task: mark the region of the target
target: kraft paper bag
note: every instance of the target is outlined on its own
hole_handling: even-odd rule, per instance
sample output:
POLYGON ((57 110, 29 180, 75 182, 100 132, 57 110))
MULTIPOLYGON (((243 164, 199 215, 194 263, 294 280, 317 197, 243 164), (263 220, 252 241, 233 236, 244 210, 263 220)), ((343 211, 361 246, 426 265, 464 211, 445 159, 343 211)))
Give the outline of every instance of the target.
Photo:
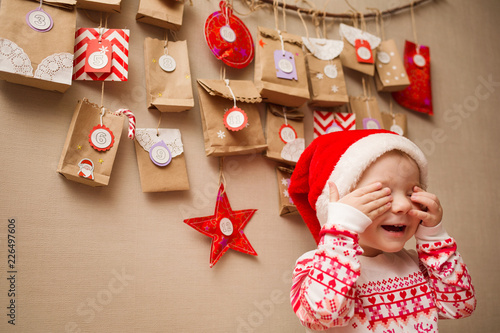
POLYGON ((147 98, 148 108, 155 108, 162 112, 178 112, 188 110, 194 106, 194 102, 187 45, 187 41, 179 41, 175 42, 162 40, 146 37, 144 44, 144 48, 146 80, 147 98))
POLYGON ((264 151, 267 147, 262 127, 258 105, 262 100, 252 81, 240 80, 206 80, 198 79, 198 92, 205 146, 205 152, 207 156, 225 156, 258 153, 264 151), (240 125, 239 130, 231 130, 226 127, 225 118, 230 115, 230 111, 234 109, 235 102, 233 98, 233 94, 235 96, 237 108, 243 110, 247 118, 240 125), (229 81, 230 90, 226 83, 229 81))
POLYGON ((279 194, 279 215, 282 216, 298 214, 298 211, 292 200, 289 195, 288 189, 290 182, 290 178, 292 174, 293 170, 289 168, 278 166, 276 169, 277 175, 279 194))
POLYGON ((258 34, 257 38, 259 44, 256 48, 254 75, 255 86, 265 102, 294 107, 298 107, 305 103, 310 98, 304 52, 302 49, 302 42, 300 37, 288 33, 266 28, 258 27, 258 34), (283 41, 283 48, 280 39, 280 33, 283 41))
POLYGON ((118 115, 106 110, 102 118, 102 124, 105 128, 95 128, 100 126, 101 113, 101 108, 97 105, 90 102, 86 99, 79 101, 72 118, 57 170, 62 175, 69 180, 95 187, 108 185, 120 140, 124 122, 126 117, 118 115), (91 137, 93 137, 98 141, 91 144, 91 137), (105 132, 111 132, 111 135, 105 132))
POLYGON ((383 129, 383 122, 380 110, 379 110, 377 101, 375 97, 369 97, 363 96, 355 97, 349 96, 349 103, 350 113, 355 113, 356 123, 356 129, 383 129))
POLYGON ((277 161, 291 165, 295 165, 305 148, 304 126, 303 122, 304 114, 297 109, 292 109, 279 105, 271 104, 267 104, 266 121, 266 129, 267 149, 264 153, 264 156, 277 161))
POLYGON ((93 10, 103 12, 120 13, 121 9, 121 0, 77 0, 77 8, 93 10))
POLYGON ((371 53, 372 60, 376 59, 376 49, 382 40, 378 37, 351 26, 341 23, 339 27, 340 36, 343 38, 344 44, 343 52, 339 55, 343 65, 344 66, 368 75, 373 76, 375 72, 375 68, 374 63, 367 63, 358 61, 358 55, 361 54, 364 58, 364 53, 356 50, 356 41, 362 41, 367 42, 371 53))
POLYGON ((2 0, 0 11, 0 79, 15 83, 52 91, 64 92, 70 87, 72 82, 74 33, 76 24, 76 12, 75 8, 76 0, 49 0, 42 3, 41 10, 39 1, 13 0, 2 0), (26 19, 28 12, 32 18, 31 22, 26 19))
POLYGON ((308 104, 315 107, 331 107, 343 105, 348 102, 348 97, 344 75, 342 65, 339 56, 345 44, 341 41, 315 38, 310 38, 302 37, 303 42, 309 52, 306 55, 307 70, 309 81, 311 97, 308 104))
POLYGON ((137 21, 176 31, 181 28, 183 20, 184 3, 183 1, 169 0, 140 0, 136 18, 137 21))
POLYGON ((395 113, 381 112, 383 123, 383 128, 391 131, 403 136, 407 137, 407 118, 405 114, 401 113, 395 113))
POLYGON ((380 44, 377 50, 377 56, 375 61, 375 65, 377 73, 375 76, 375 80, 377 91, 390 92, 403 90, 410 85, 410 82, 404 66, 402 58, 401 58, 394 40, 383 40, 380 44))
POLYGON ((183 146, 180 131, 176 129, 136 128, 135 148, 140 176, 141 186, 143 192, 159 192, 172 191, 189 190, 189 183, 183 146))

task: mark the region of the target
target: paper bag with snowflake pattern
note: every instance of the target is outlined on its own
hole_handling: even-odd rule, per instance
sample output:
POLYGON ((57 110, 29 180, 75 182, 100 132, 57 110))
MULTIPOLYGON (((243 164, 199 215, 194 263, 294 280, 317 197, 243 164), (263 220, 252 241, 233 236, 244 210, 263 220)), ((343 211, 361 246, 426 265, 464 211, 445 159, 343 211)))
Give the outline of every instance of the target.
POLYGON ((288 192, 288 188, 290 184, 290 178, 292 174, 293 170, 289 168, 279 166, 276 168, 278 185, 279 197, 279 215, 282 216, 298 214, 298 211, 291 198, 288 192))
POLYGON ((72 84, 74 33, 76 22, 76 0, 51 0, 43 1, 42 5, 37 1, 2 0, 0 11, 0 79, 15 83, 52 91, 65 92, 72 84))
POLYGON ((250 154, 262 152, 267 148, 260 118, 259 105, 261 98, 252 81, 240 80, 212 80, 198 79, 198 92, 205 146, 205 152, 207 156, 224 156, 250 154))

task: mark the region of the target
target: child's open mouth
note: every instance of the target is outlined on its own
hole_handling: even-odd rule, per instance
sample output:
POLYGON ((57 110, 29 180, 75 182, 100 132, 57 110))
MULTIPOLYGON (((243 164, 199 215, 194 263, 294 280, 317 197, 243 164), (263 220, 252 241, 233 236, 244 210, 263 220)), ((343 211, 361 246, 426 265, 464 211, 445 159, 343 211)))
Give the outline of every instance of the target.
POLYGON ((382 228, 390 232, 404 232, 406 227, 405 225, 382 225, 382 228))

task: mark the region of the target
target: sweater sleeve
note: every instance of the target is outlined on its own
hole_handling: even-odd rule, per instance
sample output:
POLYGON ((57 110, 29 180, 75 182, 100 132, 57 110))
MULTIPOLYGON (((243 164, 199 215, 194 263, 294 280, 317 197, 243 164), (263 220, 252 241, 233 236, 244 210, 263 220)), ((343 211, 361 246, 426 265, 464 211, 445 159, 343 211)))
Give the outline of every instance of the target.
POLYGON ((291 293, 291 301, 293 309, 304 326, 314 330, 325 330, 332 327, 346 325, 354 315, 355 307, 355 294, 356 282, 360 274, 360 264, 357 256, 362 254, 362 250, 358 243, 358 234, 364 231, 371 221, 368 217, 353 207, 340 203, 330 203, 328 209, 328 221, 322 228, 320 234, 321 238, 317 249, 307 253, 297 260, 293 275, 293 283, 291 293))
POLYGON ((476 305, 475 294, 467 268, 460 255, 457 251, 456 241, 448 235, 441 224, 434 227, 419 226, 415 236, 417 243, 417 250, 420 262, 423 264, 422 270, 429 280, 429 285, 434 291, 437 306, 440 318, 460 318, 470 316, 474 310, 476 305))

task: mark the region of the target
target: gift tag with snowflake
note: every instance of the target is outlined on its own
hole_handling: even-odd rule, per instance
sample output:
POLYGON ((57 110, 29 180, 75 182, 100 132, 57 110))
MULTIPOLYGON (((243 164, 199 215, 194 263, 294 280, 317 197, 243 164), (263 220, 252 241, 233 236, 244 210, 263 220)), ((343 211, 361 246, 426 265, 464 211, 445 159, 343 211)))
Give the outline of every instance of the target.
POLYGON ((84 71, 88 73, 108 73, 111 71, 112 57, 112 46, 110 41, 105 39, 100 40, 96 39, 88 42, 86 53, 85 67, 84 71))

